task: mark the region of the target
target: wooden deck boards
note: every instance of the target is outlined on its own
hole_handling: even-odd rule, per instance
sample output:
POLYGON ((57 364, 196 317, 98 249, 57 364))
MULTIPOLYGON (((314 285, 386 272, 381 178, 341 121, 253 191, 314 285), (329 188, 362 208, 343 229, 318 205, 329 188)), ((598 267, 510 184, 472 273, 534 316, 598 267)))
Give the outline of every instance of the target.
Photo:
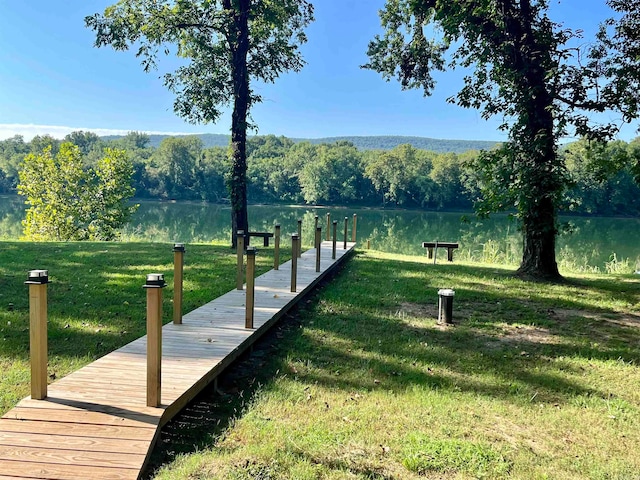
POLYGON ((183 316, 183 325, 168 324, 163 327, 162 386, 162 405, 158 408, 146 407, 146 337, 140 338, 49 385, 46 400, 33 400, 28 396, 0 419, 0 480, 34 479, 73 480, 83 479, 108 480, 137 479, 143 469, 161 428, 224 369, 254 342, 326 274, 343 260, 353 250, 354 244, 350 242, 346 251, 338 245, 336 260, 331 260, 332 242, 323 242, 321 252, 321 273, 315 273, 315 250, 306 251, 298 261, 297 293, 290 293, 291 261, 256 278, 254 329, 245 330, 245 291, 234 290, 183 316))

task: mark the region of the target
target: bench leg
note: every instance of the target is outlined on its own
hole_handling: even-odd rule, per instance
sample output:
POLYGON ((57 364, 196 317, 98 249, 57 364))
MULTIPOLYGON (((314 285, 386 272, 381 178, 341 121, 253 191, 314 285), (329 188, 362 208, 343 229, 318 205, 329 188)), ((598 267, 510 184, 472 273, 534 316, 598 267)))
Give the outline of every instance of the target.
POLYGON ((427 247, 428 251, 428 259, 432 259, 433 257, 433 247, 427 247))
POLYGON ((263 245, 264 247, 268 247, 269 245, 269 237, 265 236, 263 239, 263 245))
POLYGON ((449 262, 453 262, 453 255, 454 249, 452 248, 448 248, 447 257, 448 255, 448 260, 449 262))

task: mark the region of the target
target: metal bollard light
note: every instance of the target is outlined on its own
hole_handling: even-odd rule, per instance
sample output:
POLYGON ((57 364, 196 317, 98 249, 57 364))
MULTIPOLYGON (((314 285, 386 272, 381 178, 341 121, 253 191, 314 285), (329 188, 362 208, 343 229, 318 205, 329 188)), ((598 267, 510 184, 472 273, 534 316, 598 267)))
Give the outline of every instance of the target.
POLYGON ((298 234, 298 242, 297 257, 301 257, 302 234, 302 221, 300 218, 297 222, 298 234))
POLYGON ((316 272, 320 272, 321 260, 321 256, 322 228, 317 226, 316 231, 315 241, 316 247, 316 272))
POLYGON ((337 234, 337 220, 333 220, 333 229, 332 250, 332 259, 336 260, 336 254, 337 234))
POLYGON ((452 289, 441 289, 438 291, 439 299, 439 304, 438 323, 443 324, 453 324, 453 298, 456 292, 452 289))
POLYGON ((30 343, 31 383, 31 398, 37 400, 44 400, 47 396, 47 373, 48 359, 47 354, 48 350, 47 327, 47 284, 49 283, 47 270, 31 270, 28 274, 28 280, 24 283, 29 285, 29 299, 30 327, 29 331, 30 343))
POLYGON ((183 279, 184 259, 185 247, 183 243, 175 243, 173 248, 174 256, 174 291, 173 314, 173 324, 182 324, 183 285, 183 279))
POLYGON ((294 234, 291 238, 292 244, 291 272, 291 292, 296 292, 297 286, 297 257, 298 259, 297 253, 299 249, 299 236, 294 234))
POLYGON ((244 247, 244 230, 237 230, 237 267, 236 286, 237 290, 243 290, 244 278, 243 279, 244 247))
POLYGON ((279 270, 280 252, 280 244, 281 228, 280 224, 275 224, 274 243, 274 270, 279 270))
POLYGON ((257 251, 255 247, 247 247, 247 269, 246 274, 247 278, 246 299, 245 304, 246 308, 245 321, 245 328, 249 329, 253 329, 254 317, 255 295, 255 259, 257 251))
POLYGON ((153 273, 146 276, 146 282, 143 287, 147 292, 147 402, 147 406, 152 407, 158 407, 161 403, 161 375, 162 353, 162 290, 166 285, 163 274, 157 273, 153 273))

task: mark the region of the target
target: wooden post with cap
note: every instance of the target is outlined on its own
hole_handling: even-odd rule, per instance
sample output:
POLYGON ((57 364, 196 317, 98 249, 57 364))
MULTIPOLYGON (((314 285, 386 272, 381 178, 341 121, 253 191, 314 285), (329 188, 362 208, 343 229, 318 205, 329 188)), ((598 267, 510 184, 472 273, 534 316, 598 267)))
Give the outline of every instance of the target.
POLYGON ((298 243, 297 256, 301 258, 301 254, 302 234, 302 221, 300 218, 297 222, 298 234, 297 233, 298 239, 298 243))
POLYGON ((330 238, 331 216, 330 212, 327 212, 326 217, 326 235, 325 239, 326 241, 330 241, 330 238))
POLYGON ((237 290, 243 290, 244 279, 243 276, 244 249, 244 230, 237 230, 237 265, 236 286, 237 290))
POLYGON ((163 274, 157 273, 153 273, 146 276, 146 282, 143 287, 147 292, 147 401, 147 406, 152 407, 158 407, 161 403, 161 375, 162 353, 162 290, 166 285, 163 274))
POLYGON ((348 217, 345 217, 344 222, 344 236, 343 249, 347 250, 347 243, 348 225, 348 217))
POLYGON ((24 283, 29 285, 29 299, 30 327, 29 331, 30 343, 31 383, 31 398, 37 400, 44 400, 47 396, 47 368, 48 362, 47 351, 48 347, 47 330, 47 284, 49 283, 47 270, 31 270, 28 275, 28 280, 24 283))
POLYGON ((279 270, 280 254, 280 245, 281 227, 280 223, 275 225, 274 242, 274 270, 279 270))
POLYGON ((333 231, 332 252, 332 259, 336 260, 336 255, 337 235, 337 220, 333 220, 333 231))
POLYGON ((353 218, 352 231, 351 240, 354 244, 356 241, 356 234, 357 218, 357 214, 353 214, 353 218))
POLYGON ((174 276, 173 321, 174 324, 182 324, 183 285, 183 277, 184 259, 185 247, 183 243, 175 243, 173 248, 174 256, 174 276))
POLYGON ((296 292, 297 286, 297 257, 298 259, 297 253, 299 249, 299 238, 297 234, 293 234, 291 238, 292 244, 291 272, 291 292, 296 292))
POLYGON ((317 226, 316 231, 315 237, 316 255, 316 272, 320 272, 321 260, 321 247, 322 237, 321 239, 322 232, 322 228, 317 226))
POLYGON ((247 278, 246 283, 247 284, 245 302, 245 328, 253 330, 255 297, 255 266, 256 248, 251 246, 247 248, 247 267, 246 274, 247 278))

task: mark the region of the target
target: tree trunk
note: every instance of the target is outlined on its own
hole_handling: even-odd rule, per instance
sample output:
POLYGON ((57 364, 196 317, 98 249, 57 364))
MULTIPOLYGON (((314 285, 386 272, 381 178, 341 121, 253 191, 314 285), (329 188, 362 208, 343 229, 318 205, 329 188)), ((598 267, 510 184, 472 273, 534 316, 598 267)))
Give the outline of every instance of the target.
POLYGON ((234 20, 235 30, 232 61, 232 68, 234 99, 232 118, 231 140, 232 170, 230 185, 232 244, 233 249, 237 247, 237 231, 242 230, 248 233, 247 190, 246 174, 247 170, 246 153, 247 123, 247 116, 249 104, 249 80, 247 66, 247 56, 249 48, 249 28, 248 21, 250 6, 250 0, 239 0, 237 7, 229 7, 235 9, 234 20))
POLYGON ((520 195, 519 208, 521 214, 524 241, 522 262, 517 272, 519 276, 543 280, 561 280, 555 257, 555 247, 557 231, 557 199, 563 188, 554 132, 553 97, 548 84, 546 66, 553 64, 549 55, 549 49, 540 44, 532 29, 534 20, 530 0, 521 0, 514 3, 507 1, 502 3, 506 18, 507 30, 515 40, 512 46, 513 67, 516 73, 515 80, 522 95, 519 100, 517 125, 511 130, 512 141, 520 146, 518 164, 524 190, 520 195))

